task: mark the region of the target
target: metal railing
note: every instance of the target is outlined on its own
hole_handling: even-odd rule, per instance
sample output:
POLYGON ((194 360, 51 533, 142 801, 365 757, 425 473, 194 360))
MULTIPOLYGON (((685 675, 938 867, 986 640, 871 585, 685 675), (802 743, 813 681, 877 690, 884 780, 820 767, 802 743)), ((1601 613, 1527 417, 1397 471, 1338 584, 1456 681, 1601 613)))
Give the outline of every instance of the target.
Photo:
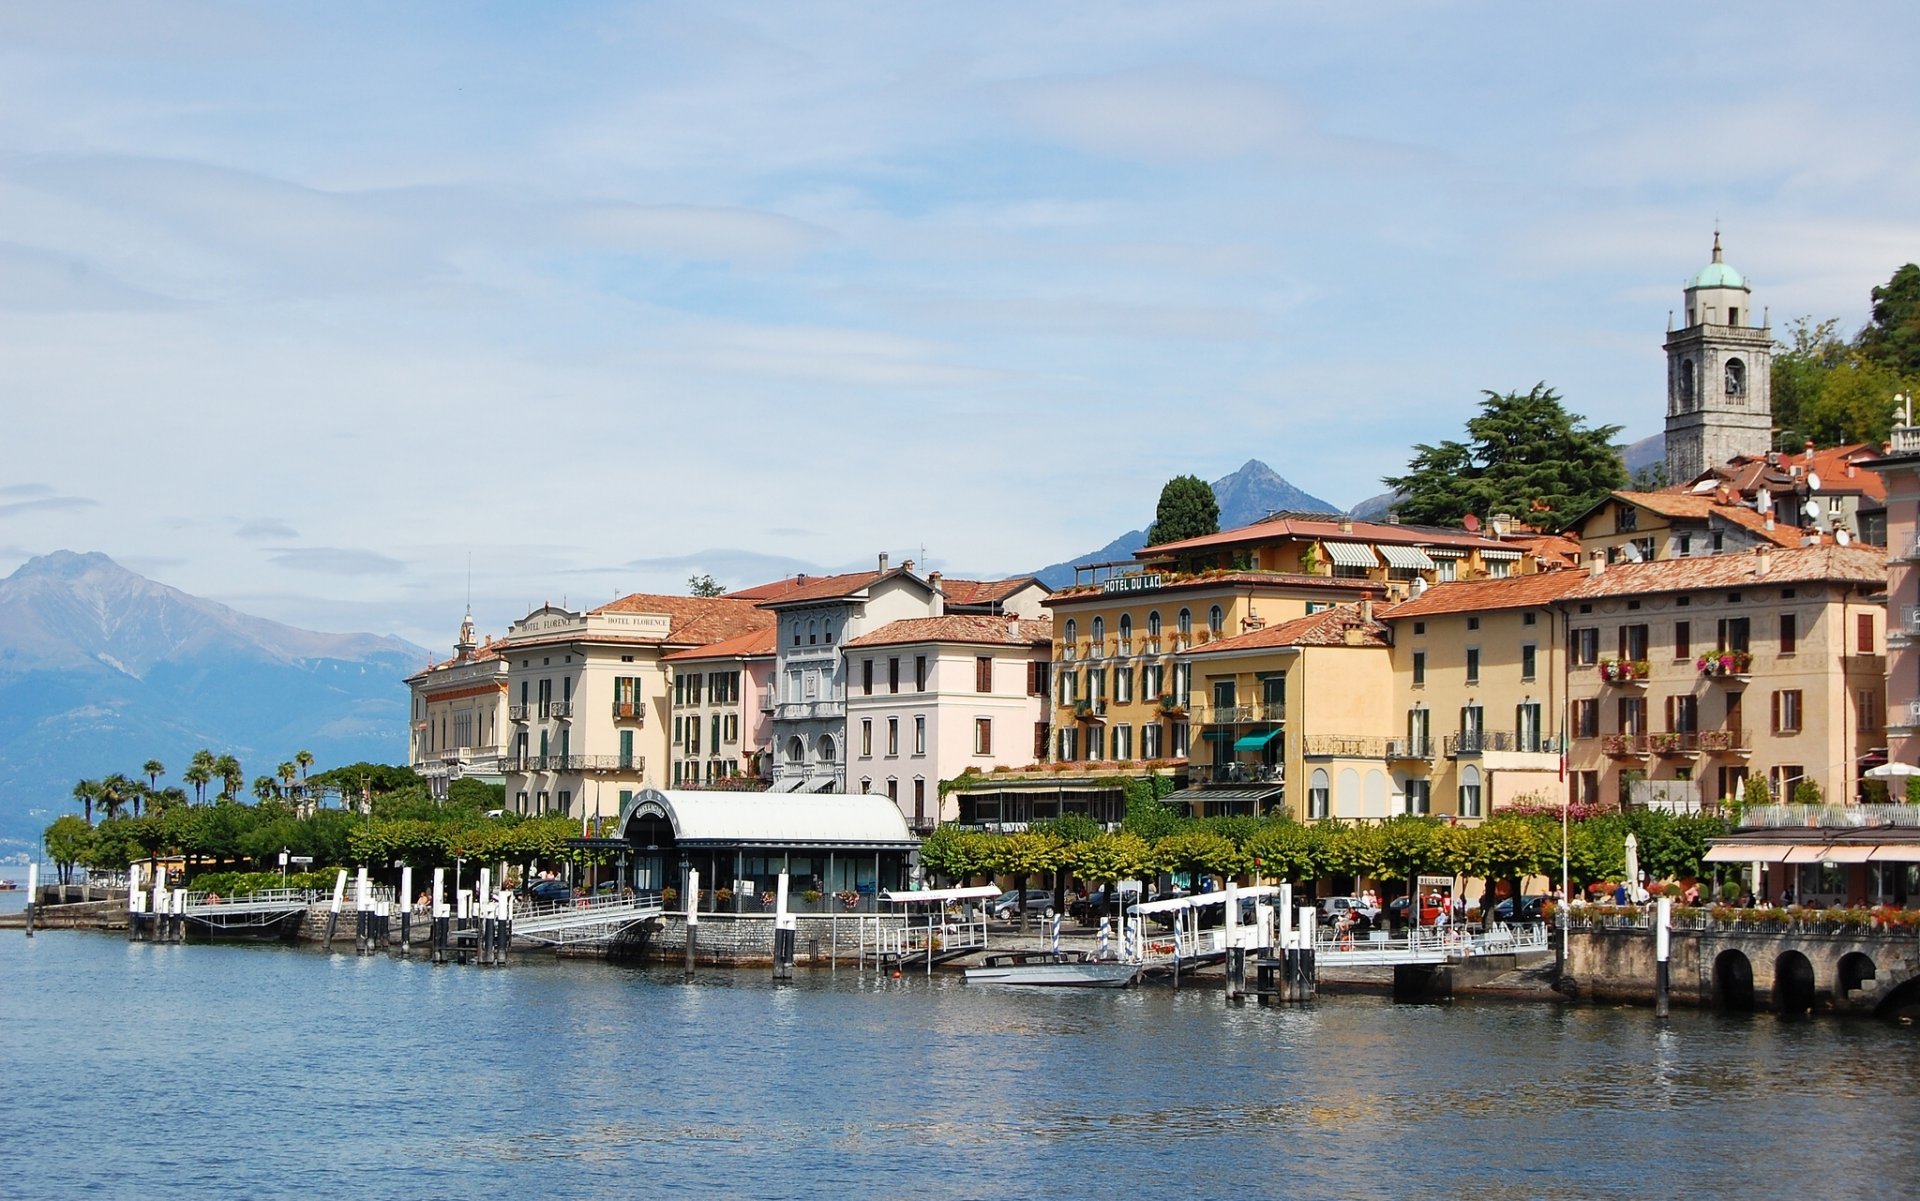
POLYGON ((1285 703, 1249 703, 1225 705, 1211 705, 1202 698, 1192 699, 1188 707, 1193 720, 1206 724, 1240 724, 1258 722, 1282 722, 1285 718, 1285 703))
POLYGON ((614 755, 548 755, 543 756, 509 757, 501 760, 501 771, 506 772, 569 771, 645 771, 645 757, 614 755))
POLYGON ((1895 804, 1799 805, 1795 803, 1748 807, 1739 817, 1740 828, 1864 828, 1880 826, 1920 827, 1920 806, 1895 804))
POLYGON ((777 720, 796 720, 844 717, 846 712, 846 702, 837 700, 819 700, 802 702, 781 702, 775 708, 775 716, 777 720))
POLYGON ((573 713, 573 703, 569 700, 547 702, 546 707, 549 715, 554 718, 563 719, 570 719, 573 713))
POLYGON ((1393 739, 1388 741, 1386 755, 1387 759, 1404 760, 1429 760, 1433 758, 1433 743, 1430 737, 1393 739))
POLYGON ((1188 773, 1190 783, 1217 785, 1279 784, 1283 782, 1283 770, 1280 764, 1248 763, 1189 764, 1188 773))
POLYGON ((1448 735, 1445 740, 1445 755, 1450 758, 1483 754, 1488 752, 1553 753, 1558 749, 1554 740, 1529 731, 1509 731, 1471 730, 1448 735))
POLYGON ((644 708, 634 701, 613 701, 612 706, 612 716, 617 720, 644 720, 644 708))
POLYGON ((532 705, 524 704, 514 704, 509 706, 509 719, 514 722, 525 722, 531 718, 532 705))
POLYGON ((1309 735, 1303 739, 1303 754, 1309 757, 1337 757, 1385 759, 1390 738, 1370 736, 1309 735))

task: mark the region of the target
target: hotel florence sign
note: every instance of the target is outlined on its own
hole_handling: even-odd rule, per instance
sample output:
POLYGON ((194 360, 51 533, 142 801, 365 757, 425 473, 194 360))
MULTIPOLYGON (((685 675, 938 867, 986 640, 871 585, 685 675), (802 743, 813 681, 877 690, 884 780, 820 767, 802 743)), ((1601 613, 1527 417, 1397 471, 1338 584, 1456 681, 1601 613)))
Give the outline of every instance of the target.
POLYGON ((657 613, 608 613, 587 615, 547 612, 530 617, 515 625, 510 635, 515 638, 525 638, 562 632, 611 633, 635 637, 664 639, 670 635, 672 620, 670 615, 657 613))

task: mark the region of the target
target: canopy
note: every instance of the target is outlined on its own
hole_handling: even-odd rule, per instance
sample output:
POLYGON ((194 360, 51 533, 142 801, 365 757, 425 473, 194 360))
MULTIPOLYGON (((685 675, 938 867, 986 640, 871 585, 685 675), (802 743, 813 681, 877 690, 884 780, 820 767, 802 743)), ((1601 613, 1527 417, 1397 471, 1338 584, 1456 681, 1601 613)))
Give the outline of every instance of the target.
POLYGON ((982 885, 940 889, 909 891, 886 890, 882 896, 887 902, 897 904, 944 904, 949 902, 991 898, 1001 895, 1002 890, 996 886, 982 885))
POLYGON ((1518 560, 1523 556, 1519 550, 1482 548, 1479 554, 1483 560, 1518 560))
POLYGON ((1339 566, 1370 569, 1379 565, 1374 553, 1367 547, 1356 543, 1328 541, 1322 544, 1332 563, 1339 566))
POLYGON ((1790 848, 1784 845, 1773 844, 1719 843, 1710 847, 1702 858, 1703 862, 1728 863, 1778 862, 1784 859, 1790 848))
POLYGON ((1434 570, 1435 564, 1426 552, 1418 547, 1383 544, 1377 547, 1380 554, 1386 561, 1389 568, 1420 570, 1434 570))
POLYGON ((783 793, 792 792, 800 788, 805 781, 803 777, 795 776, 787 776, 776 781, 767 791, 773 793, 783 793))
MULTIPOLYGON (((1224 905, 1228 898, 1225 890, 1213 891, 1141 903, 1127 908, 1130 914, 1148 914, 1176 911, 1214 905, 1224 905)), ((1237 899, 1255 898, 1279 894, 1280 888, 1271 884, 1238 888, 1237 899)))
POLYGON ((1890 762, 1869 769, 1864 774, 1867 778, 1886 779, 1920 775, 1920 768, 1908 764, 1896 762, 1890 762))
POLYGON ((1250 752, 1261 751, 1274 739, 1280 735, 1281 730, 1275 729, 1266 732, 1249 734, 1241 737, 1236 741, 1233 748, 1234 752, 1250 752))

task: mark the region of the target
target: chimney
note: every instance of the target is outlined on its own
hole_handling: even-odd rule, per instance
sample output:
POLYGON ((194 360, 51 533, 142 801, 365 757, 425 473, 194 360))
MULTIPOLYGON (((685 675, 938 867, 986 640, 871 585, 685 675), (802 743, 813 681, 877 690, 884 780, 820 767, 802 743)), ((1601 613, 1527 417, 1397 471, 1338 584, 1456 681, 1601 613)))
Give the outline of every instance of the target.
POLYGON ((1020 634, 1019 619, 1016 617, 1009 616, 1007 620, 1007 635, 1011 641, 1018 642, 1022 640, 1020 634))
POLYGON ((1343 513, 1340 518, 1339 527, 1343 533, 1350 533, 1353 529, 1353 523, 1351 515, 1343 513))
POLYGON ((1425 577, 1416 575, 1411 584, 1411 595, 1417 597, 1423 594, 1427 589, 1429 585, 1425 577))
POLYGON ((1497 513, 1492 516, 1490 524, 1492 536, 1497 539, 1504 539, 1513 520, 1512 515, 1507 513, 1497 513))
POLYGON ((1590 577, 1598 577, 1603 574, 1606 563, 1605 553, 1600 550, 1594 550, 1589 555, 1589 561, 1588 568, 1590 577))
POLYGON ((1364 597, 1360 603, 1360 620, 1364 623, 1371 623, 1373 619, 1373 604, 1370 597, 1364 597))
POLYGON ((1804 444, 1804 460, 1809 463, 1813 462, 1815 451, 1815 442, 1811 439, 1807 439, 1804 444))
POLYGON ((878 555, 878 570, 883 573, 889 569, 889 556, 887 552, 880 552, 878 555))
POLYGON ((1755 576, 1765 576, 1768 572, 1770 565, 1770 547, 1764 544, 1756 547, 1756 561, 1754 572, 1755 576))
POLYGON ((1399 525, 1401 521, 1399 514, 1393 510, 1389 510, 1383 519, 1385 524, 1392 525, 1399 525))

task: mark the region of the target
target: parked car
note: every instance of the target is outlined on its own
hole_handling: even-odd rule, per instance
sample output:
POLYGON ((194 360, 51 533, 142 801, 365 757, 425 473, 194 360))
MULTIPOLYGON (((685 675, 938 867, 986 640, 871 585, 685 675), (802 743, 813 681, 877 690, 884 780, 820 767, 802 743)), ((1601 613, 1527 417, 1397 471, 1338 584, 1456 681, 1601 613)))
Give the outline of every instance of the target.
MULTIPOLYGON (((1007 920, 1017 917, 1022 906, 1023 890, 1008 890, 990 904, 989 911, 994 918, 1007 920)), ((1044 889, 1026 889, 1024 893, 1024 908, 1030 913, 1043 913, 1053 906, 1053 893, 1044 889)))
POLYGON ((1378 907, 1367 904, 1358 898, 1350 897, 1331 897, 1321 899, 1318 903, 1321 923, 1332 924, 1338 922, 1343 916, 1351 915, 1355 933, 1367 933, 1380 921, 1381 913, 1378 907))
MULTIPOLYGON (((1394 927, 1401 928, 1409 924, 1410 898, 1406 896, 1400 896, 1391 901, 1387 907, 1387 912, 1390 924, 1394 927)), ((1419 920, 1422 925, 1430 926, 1436 923, 1442 911, 1441 907, 1423 898, 1419 912, 1419 920)))
MULTIPOLYGON (((1544 921, 1544 906, 1551 898, 1544 895, 1535 894, 1524 897, 1520 920, 1531 922, 1544 921)), ((1509 897, 1499 902, 1494 909, 1494 920, 1500 922, 1509 922, 1513 920, 1514 905, 1513 898, 1509 897)))
POLYGON ((532 882, 526 889, 526 896, 531 901, 539 903, 564 903, 572 900, 572 886, 565 881, 558 879, 540 879, 532 882))

